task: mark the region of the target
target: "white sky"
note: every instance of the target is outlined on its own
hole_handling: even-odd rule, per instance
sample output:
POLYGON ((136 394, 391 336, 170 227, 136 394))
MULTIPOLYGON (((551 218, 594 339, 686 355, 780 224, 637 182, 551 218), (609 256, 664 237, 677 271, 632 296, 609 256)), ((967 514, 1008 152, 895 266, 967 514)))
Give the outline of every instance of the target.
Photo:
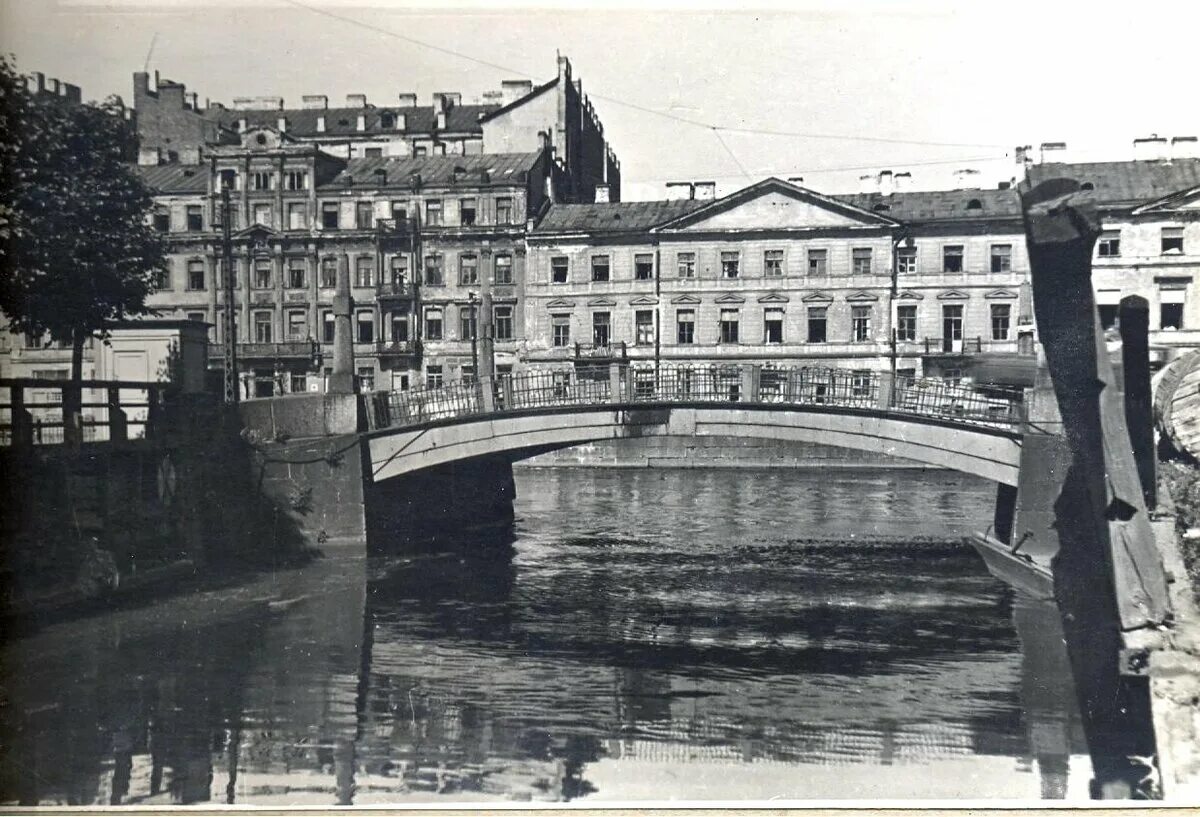
POLYGON ((465 102, 509 78, 549 79, 554 75, 556 48, 570 57, 622 163, 625 199, 662 197, 662 182, 677 179, 716 179, 723 193, 763 177, 803 175, 808 186, 827 192, 852 192, 871 169, 909 170, 916 188, 953 187, 953 169, 980 168, 985 187, 1015 175, 1011 146, 1066 140, 1073 160, 1131 158, 1131 139, 1153 133, 1167 136, 1200 134, 1200 84, 1196 53, 1200 38, 1200 3, 1004 2, 801 2, 734 13, 711 3, 671 7, 662 2, 592 2, 586 10, 544 0, 526 1, 523 12, 481 0, 448 12, 381 0, 57 0, 0 0, 0 47, 17 57, 18 67, 82 85, 85 98, 131 97, 132 73, 141 69, 153 44, 149 66, 205 98, 230 103, 234 96, 275 95, 298 107, 301 94, 328 94, 331 105, 358 91, 380 106, 395 101, 397 92, 416 91, 425 105, 433 91, 462 91, 465 102), (967 145, 959 147, 721 132, 735 162, 713 131, 624 106, 619 101, 718 126, 967 145), (392 36, 387 31, 470 56, 510 70, 482 65, 392 36))

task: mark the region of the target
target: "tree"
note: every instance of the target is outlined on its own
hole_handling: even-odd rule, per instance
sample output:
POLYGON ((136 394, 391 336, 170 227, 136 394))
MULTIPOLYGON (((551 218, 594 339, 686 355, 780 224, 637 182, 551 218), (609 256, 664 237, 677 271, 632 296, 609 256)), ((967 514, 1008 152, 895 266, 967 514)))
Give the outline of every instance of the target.
POLYGON ((123 117, 121 102, 111 97, 103 103, 76 104, 54 96, 31 94, 11 58, 0 57, 0 306, 13 330, 39 337, 46 335, 72 347, 71 380, 81 381, 83 348, 91 337, 103 338, 110 323, 148 312, 145 303, 157 272, 165 268, 165 243, 150 225, 153 197, 129 161, 136 153, 136 132, 123 117))

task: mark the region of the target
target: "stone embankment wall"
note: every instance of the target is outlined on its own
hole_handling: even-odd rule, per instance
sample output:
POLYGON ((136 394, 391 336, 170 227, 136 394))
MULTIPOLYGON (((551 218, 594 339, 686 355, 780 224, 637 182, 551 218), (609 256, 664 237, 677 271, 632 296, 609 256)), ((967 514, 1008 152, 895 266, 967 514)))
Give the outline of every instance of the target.
POLYGON ((606 441, 553 451, 517 462, 516 467, 562 467, 567 466, 644 468, 767 468, 774 467, 797 468, 921 468, 928 467, 908 460, 824 445, 738 438, 698 437, 694 438, 652 438, 606 441))

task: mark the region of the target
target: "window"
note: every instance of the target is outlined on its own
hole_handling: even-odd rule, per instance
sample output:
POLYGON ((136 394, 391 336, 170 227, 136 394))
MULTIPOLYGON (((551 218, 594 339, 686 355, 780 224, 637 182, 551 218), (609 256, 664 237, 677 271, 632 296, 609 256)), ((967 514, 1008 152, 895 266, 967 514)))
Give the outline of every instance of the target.
POLYGON ((442 365, 428 365, 426 369, 426 388, 438 388, 442 387, 444 380, 442 365))
POLYGON ((203 207, 200 205, 186 205, 186 227, 188 231, 195 232, 203 231, 204 227, 203 220, 203 207))
POLYGON ((1009 341, 1011 316, 1011 304, 992 304, 990 308, 991 324, 991 339, 997 341, 1009 341))
POLYGON ((510 224, 513 220, 513 200, 509 197, 498 197, 496 200, 496 224, 510 224))
POLYGON ((948 342, 961 341, 963 337, 963 306, 958 304, 945 304, 942 309, 943 317, 943 340, 948 342))
POLYGON ((720 330, 720 343, 739 343, 739 311, 736 309, 721 309, 719 326, 720 330))
POLYGON ((430 200, 426 202, 426 224, 430 226, 440 226, 442 223, 442 202, 439 200, 430 200))
POLYGON ((870 370, 853 370, 851 373, 851 394, 855 397, 870 397, 872 376, 870 370))
POLYGON ((327 310, 322 312, 322 341, 325 343, 333 343, 335 339, 335 331, 336 321, 332 311, 327 310))
POLYGON ((460 200, 460 223, 467 226, 474 225, 476 221, 477 210, 475 198, 469 198, 460 200))
POLYGON ((478 285, 478 261, 475 255, 464 254, 459 256, 459 284, 463 286, 473 286, 478 285))
POLYGON ((401 311, 393 311, 390 316, 391 342, 407 342, 409 338, 409 316, 407 312, 401 311))
POLYGON ((504 341, 512 340, 514 336, 513 327, 513 307, 508 305, 503 305, 499 306, 495 306, 493 312, 493 318, 494 336, 495 340, 504 341))
POLYGON ((570 314, 551 314, 551 320, 552 342, 553 347, 566 347, 570 345, 570 314))
POLYGON ((897 252, 897 271, 901 274, 915 274, 917 271, 917 251, 915 247, 900 247, 897 252))
POLYGON ((254 288, 259 289, 268 289, 273 286, 272 263, 270 260, 256 260, 254 263, 254 288))
POLYGON ((322 259, 321 265, 320 282, 320 287, 325 288, 336 288, 337 282, 337 259, 329 257, 322 259))
POLYGON ((205 322, 206 318, 206 312, 188 311, 186 315, 187 320, 195 322, 205 322))
POLYGON ((696 256, 694 252, 679 252, 676 257, 677 261, 678 277, 688 279, 695 278, 696 272, 696 256))
POLYGON ((272 333, 273 316, 271 312, 255 312, 253 317, 254 333, 254 339, 256 343, 269 343, 273 342, 272 333))
POLYGON ((809 276, 826 276, 828 273, 828 250, 823 248, 812 248, 807 251, 808 269, 809 276))
POLYGON ((187 289, 194 291, 204 290, 206 285, 205 264, 203 260, 195 259, 187 261, 187 289))
POLYGON ((960 273, 964 271, 964 245, 945 245, 943 248, 943 271, 947 273, 960 273))
POLYGON ((1120 257, 1120 235, 1119 231, 1104 231, 1099 238, 1097 245, 1097 255, 1100 257, 1120 257))
POLYGON ((322 203, 322 226, 324 229, 333 230, 339 229, 339 205, 335 202, 322 203))
POLYGON ((635 280, 651 280, 653 277, 654 264, 653 263, 653 255, 649 254, 635 254, 634 259, 634 276, 635 280))
POLYGON ((256 191, 268 191, 274 189, 274 174, 270 172, 255 172, 251 174, 252 182, 252 189, 256 191))
POLYGON ((595 312, 592 314, 593 342, 594 346, 599 347, 608 347, 611 337, 611 314, 606 311, 602 312, 595 312))
POLYGON ((154 211, 153 220, 153 226, 156 231, 165 233, 170 231, 170 214, 168 210, 162 209, 154 211))
POLYGON ((435 341, 440 341, 443 337, 443 310, 439 307, 430 307, 425 310, 424 316, 425 328, 424 338, 428 340, 435 341))
POLYGON ((375 374, 374 367, 358 367, 357 372, 357 377, 360 391, 372 391, 374 388, 374 376, 375 374))
POLYGON ((494 256, 494 283, 499 284, 513 284, 513 269, 512 256, 507 254, 499 253, 494 256))
POLYGON ((474 304, 459 307, 460 327, 459 339, 468 340, 478 337, 477 332, 477 324, 474 304))
POLYGON ((228 190, 233 191, 241 189, 240 184, 240 178, 236 170, 230 169, 223 169, 219 171, 220 183, 220 190, 228 190))
POLYGON ((809 307, 807 310, 807 342, 812 343, 825 343, 827 340, 827 307, 809 307))
POLYGON ((288 224, 287 226, 289 230, 302 230, 307 229, 307 220, 306 205, 302 203, 288 203, 288 224))
POLYGON ((374 287, 375 258, 365 256, 356 258, 355 269, 354 287, 374 287))
POLYGON ((382 113, 380 116, 380 127, 384 129, 394 129, 396 120, 394 115, 390 113, 382 113))
POLYGON ((551 258, 551 283, 566 283, 568 280, 569 263, 566 257, 559 256, 551 258))
POLYGON ((263 203, 257 203, 253 205, 253 219, 254 223, 265 226, 271 226, 272 222, 272 205, 263 203))
POLYGON ((383 155, 383 149, 380 147, 365 147, 363 151, 363 156, 366 158, 381 158, 383 155))
POLYGON ((676 314, 677 332, 677 342, 680 344, 693 344, 695 340, 695 310, 691 309, 679 309, 676 314))
POLYGON ((154 271, 153 278, 153 288, 159 291, 170 290, 172 285, 171 275, 169 267, 163 267, 154 271))
POLYGON ((610 280, 609 256, 605 255, 595 255, 591 257, 592 281, 600 282, 610 280))
POLYGON ((370 229, 373 225, 373 204, 369 201, 360 201, 355 204, 356 223, 357 229, 370 229))
POLYGON ((370 310, 360 310, 356 313, 357 333, 357 342, 362 343, 373 343, 375 338, 375 330, 374 313, 370 310))
POLYGON ((292 258, 288 260, 287 284, 290 289, 302 289, 307 288, 306 261, 302 258, 292 258))
POLYGON ((852 306, 851 311, 851 340, 854 342, 864 342, 870 340, 870 327, 871 307, 867 306, 852 306))
POLYGON ((635 331, 635 343, 638 345, 649 345, 654 343, 654 322, 653 311, 649 310, 637 310, 634 317, 635 331))
POLYGON ((286 171, 285 178, 285 189, 289 191, 301 191, 307 189, 307 172, 302 170, 286 171))
POLYGON ((431 286, 442 286, 444 283, 443 270, 443 256, 436 254, 432 254, 425 257, 424 280, 424 284, 431 286))
POLYGON ((917 305, 905 304, 896 306, 896 341, 915 341, 917 337, 917 305))
POLYGON ((738 251, 722 251, 720 256, 721 262, 722 276, 726 278, 738 278, 740 257, 738 251))
POLYGON ((784 342, 784 309, 769 307, 764 310, 764 343, 771 344, 779 344, 784 342))
POLYGON ((307 390, 307 375, 303 373, 292 372, 290 376, 290 393, 299 393, 307 390))
POLYGON ((1162 303, 1160 306, 1160 327, 1164 330, 1178 330, 1184 328, 1183 313, 1183 303, 1162 303))
POLYGON ((397 227, 402 226, 407 220, 407 202, 402 200, 396 200, 391 202, 391 216, 396 222, 397 227))
POLYGON ((766 250, 764 253, 764 275, 770 277, 775 277, 782 276, 783 272, 783 268, 784 254, 783 250, 766 250))
POLYGON ((1012 244, 995 244, 991 246, 990 258, 991 272, 996 273, 1010 272, 1012 269, 1012 244))
POLYGON ((1182 227, 1163 227, 1161 230, 1161 254, 1182 254, 1184 250, 1184 236, 1182 227))
POLYGON ((852 273, 858 275, 865 275, 871 273, 872 265, 872 248, 852 248, 852 273))
POLYGON ((303 341, 308 337, 307 312, 303 310, 292 310, 287 313, 286 319, 287 325, 287 339, 290 341, 303 341))
POLYGON ((394 255, 390 261, 390 282, 395 289, 402 289, 408 281, 408 260, 406 255, 394 255))

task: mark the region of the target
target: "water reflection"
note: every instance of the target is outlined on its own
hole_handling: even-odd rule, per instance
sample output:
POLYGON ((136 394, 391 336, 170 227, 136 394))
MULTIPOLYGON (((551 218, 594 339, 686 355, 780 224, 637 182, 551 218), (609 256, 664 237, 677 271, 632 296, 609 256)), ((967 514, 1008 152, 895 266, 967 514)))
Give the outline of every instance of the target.
POLYGON ((62 625, 6 649, 6 677, 14 679, 4 711, 3 800, 24 803, 357 803, 412 801, 697 799, 881 797, 1086 797, 1088 770, 1055 611, 1017 598, 991 579, 972 552, 944 539, 989 518, 991 485, 966 485, 946 475, 711 472, 542 471, 521 476, 515 544, 476 541, 432 553, 367 563, 321 563, 188 606, 170 603, 114 618, 62 625), (931 508, 954 508, 952 521, 930 519, 931 508))

